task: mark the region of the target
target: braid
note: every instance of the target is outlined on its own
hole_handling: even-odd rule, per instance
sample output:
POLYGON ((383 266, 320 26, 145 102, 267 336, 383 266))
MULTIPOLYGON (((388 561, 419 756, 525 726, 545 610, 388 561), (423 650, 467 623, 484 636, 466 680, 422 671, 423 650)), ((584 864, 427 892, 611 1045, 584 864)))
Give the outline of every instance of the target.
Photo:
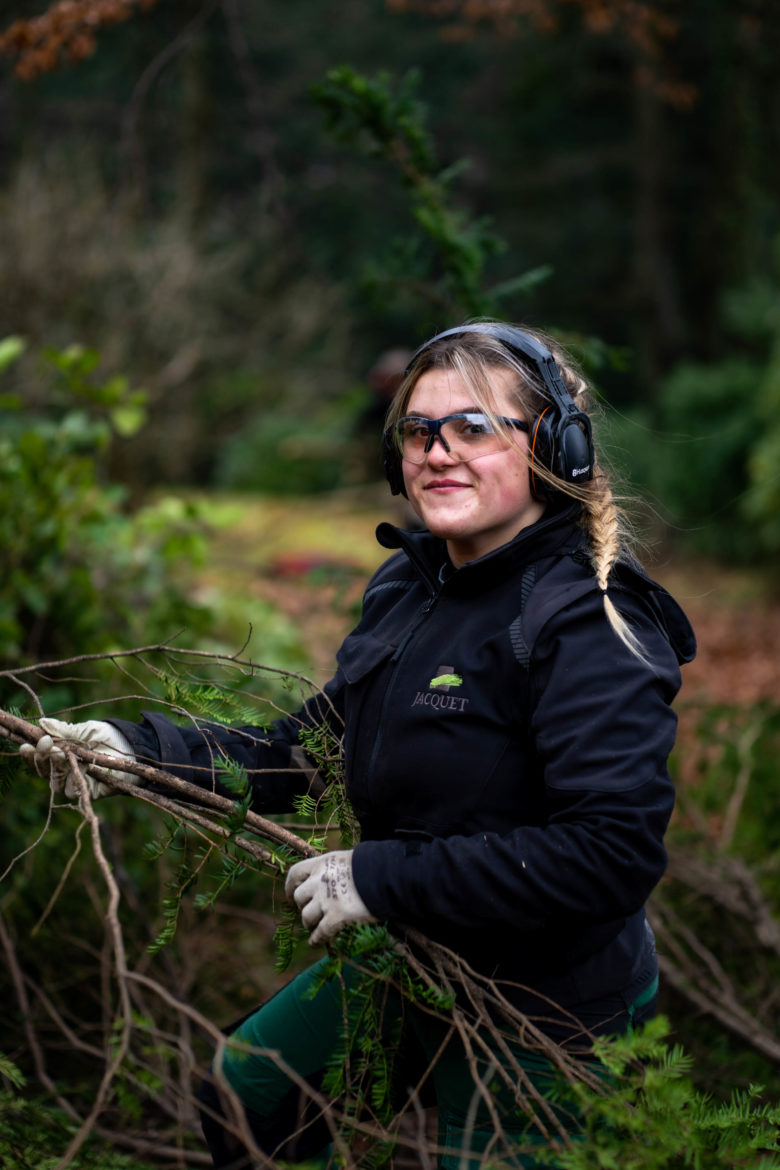
POLYGON ((588 534, 591 546, 591 557, 596 578, 602 592, 606 593, 610 573, 620 553, 621 547, 619 515, 605 474, 597 463, 594 472, 594 478, 591 483, 591 487, 584 499, 584 525, 588 534))
MULTIPOLYGON (((633 655, 646 664, 650 665, 641 643, 612 600, 608 592, 610 575, 626 545, 625 523, 622 510, 614 498, 606 470, 596 457, 592 480, 577 489, 569 485, 557 487, 581 502, 583 507, 582 524, 589 538, 591 560, 596 579, 603 596, 604 611, 611 628, 633 655)), ((563 382, 578 406, 593 417, 594 410, 588 384, 569 356, 554 340, 544 339, 554 354, 563 382)))
POLYGON ((591 548, 591 559, 597 582, 602 592, 605 613, 611 627, 632 654, 647 664, 647 659, 639 640, 614 604, 608 592, 610 574, 620 555, 623 545, 620 511, 613 497, 607 475, 597 463, 594 469, 594 477, 582 495, 583 510, 583 526, 587 533, 591 548))

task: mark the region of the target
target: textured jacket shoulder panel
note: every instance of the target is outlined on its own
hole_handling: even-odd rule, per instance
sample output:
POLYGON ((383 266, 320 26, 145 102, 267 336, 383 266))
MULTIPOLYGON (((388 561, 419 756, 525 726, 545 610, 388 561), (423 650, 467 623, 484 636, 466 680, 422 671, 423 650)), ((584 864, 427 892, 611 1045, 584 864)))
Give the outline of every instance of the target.
POLYGON ((405 552, 398 552, 392 556, 375 571, 364 591, 362 602, 361 619, 356 629, 365 628, 367 622, 372 620, 373 614, 393 604, 406 593, 422 586, 420 576, 405 552))
MULTIPOLYGON (((528 666, 537 640, 547 624, 557 614, 587 595, 601 593, 588 559, 580 549, 544 565, 529 565, 524 572, 520 592, 520 611, 509 631, 518 662, 523 666, 528 666)), ((679 663, 689 663, 696 655, 696 639, 687 617, 682 609, 666 590, 646 574, 637 562, 627 558, 616 566, 610 584, 610 595, 617 608, 621 611, 621 594, 624 601, 629 594, 640 601, 673 649, 679 663)))

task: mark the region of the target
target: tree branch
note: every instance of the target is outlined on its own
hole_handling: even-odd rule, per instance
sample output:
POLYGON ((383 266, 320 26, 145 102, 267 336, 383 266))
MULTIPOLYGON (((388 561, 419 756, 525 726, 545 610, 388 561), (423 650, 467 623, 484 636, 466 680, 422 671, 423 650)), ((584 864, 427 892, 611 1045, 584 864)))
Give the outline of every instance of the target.
MULTIPOLYGON (((199 786, 183 780, 160 768, 134 760, 122 759, 121 770, 130 773, 151 784, 162 785, 190 801, 227 814, 235 812, 235 802, 199 786)), ((316 856, 318 852, 300 836, 250 810, 246 815, 245 827, 268 839, 288 847, 301 858, 316 856)), ((7 737, 13 742, 37 744, 42 734, 38 726, 0 708, 0 726, 10 733, 7 737)), ((96 765, 110 773, 117 767, 117 756, 94 751, 84 745, 63 739, 60 744, 77 760, 96 765)), ((155 803, 154 794, 102 771, 98 778, 117 791, 155 803)), ((167 802, 168 809, 178 815, 182 810, 171 807, 173 802, 167 802)))

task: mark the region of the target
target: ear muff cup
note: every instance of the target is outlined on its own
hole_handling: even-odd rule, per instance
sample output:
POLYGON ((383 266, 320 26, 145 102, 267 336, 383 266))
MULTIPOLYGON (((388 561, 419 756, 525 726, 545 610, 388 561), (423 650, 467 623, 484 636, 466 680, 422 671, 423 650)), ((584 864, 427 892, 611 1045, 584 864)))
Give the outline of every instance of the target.
POLYGON ((593 448, 590 420, 582 411, 573 416, 557 417, 553 406, 548 406, 539 415, 531 428, 529 447, 531 464, 530 471, 531 487, 534 497, 541 500, 550 495, 555 489, 540 476, 535 475, 535 469, 540 467, 550 471, 559 479, 567 483, 583 482, 592 478, 593 448))
POLYGON ((568 483, 576 483, 591 480, 593 475, 594 454, 590 419, 581 411, 577 418, 565 418, 560 421, 553 449, 552 468, 558 478, 568 483))
POLYGON ((531 429, 529 443, 530 471, 530 484, 533 497, 539 501, 546 497, 546 485, 543 479, 537 477, 534 470, 539 467, 549 467, 551 438, 550 433, 550 423, 547 416, 552 408, 547 407, 536 419, 531 429))
POLYGON ((392 430, 392 428, 387 428, 383 434, 382 447, 383 464, 387 480, 393 495, 401 494, 408 499, 402 471, 402 463, 392 430))

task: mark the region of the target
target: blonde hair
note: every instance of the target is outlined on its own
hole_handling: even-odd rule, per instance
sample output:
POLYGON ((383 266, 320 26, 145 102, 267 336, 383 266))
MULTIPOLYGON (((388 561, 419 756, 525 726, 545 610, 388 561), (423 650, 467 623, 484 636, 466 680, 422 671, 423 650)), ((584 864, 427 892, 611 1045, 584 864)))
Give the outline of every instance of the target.
MULTIPOLYGON (((535 366, 489 332, 476 332, 472 324, 470 331, 436 339, 416 354, 408 367, 387 415, 387 426, 392 427, 407 411, 407 405, 420 376, 431 369, 452 369, 468 385, 476 404, 505 434, 509 442, 516 442, 515 433, 504 426, 496 414, 493 393, 488 373, 491 368, 509 368, 517 374, 517 384, 512 393, 519 412, 530 424, 550 403, 550 397, 535 366)), ((551 470, 534 461, 532 455, 522 448, 532 474, 532 487, 536 492, 536 481, 540 479, 548 491, 559 492, 579 501, 582 506, 581 524, 587 535, 591 562, 596 582, 602 593, 605 614, 612 629, 634 656, 647 663, 641 643, 609 595, 610 576, 618 560, 630 547, 630 530, 624 513, 613 493, 608 472, 597 453, 594 462, 592 480, 576 485, 562 480, 551 470)), ((549 349, 557 363, 563 383, 579 409, 593 417, 594 407, 588 384, 572 359, 559 344, 536 329, 515 326, 549 349)))

